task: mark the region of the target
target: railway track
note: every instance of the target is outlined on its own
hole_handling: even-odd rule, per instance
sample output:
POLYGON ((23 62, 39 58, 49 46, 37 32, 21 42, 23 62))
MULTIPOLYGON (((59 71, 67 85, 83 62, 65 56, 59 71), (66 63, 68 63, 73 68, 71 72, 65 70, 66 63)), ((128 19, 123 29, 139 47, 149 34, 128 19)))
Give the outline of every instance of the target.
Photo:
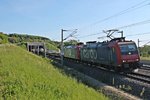
POLYGON ((150 70, 150 61, 142 61, 140 62, 142 66, 142 67, 139 68, 141 69, 150 70))
MULTIPOLYGON (((141 82, 150 84, 150 76, 149 75, 145 75, 140 73, 133 73, 127 74, 121 73, 119 74, 129 78, 136 80, 141 82)), ((96 66, 98 69, 109 72, 116 74, 116 72, 111 70, 111 71, 107 69, 102 67, 96 66)), ((91 66, 93 65, 90 65, 86 63, 86 65, 91 66)), ((61 59, 56 59, 59 60, 61 59)), ((75 63, 77 63, 76 61, 75 63)), ((84 62, 83 64, 85 64, 84 62)))
MULTIPOLYGON (((141 73, 127 73, 129 74, 120 73, 120 75, 122 75, 128 78, 136 80, 141 82, 150 84, 150 76, 149 75, 145 75, 141 73)), ((109 72, 116 74, 116 72, 115 71, 111 71, 107 69, 97 66, 95 66, 101 70, 109 72)), ((90 65, 86 63, 86 65, 91 66, 93 65, 90 65)), ((61 60, 59 59, 57 58, 57 60, 61 60)), ((76 61, 75 63, 77 63, 76 61)), ((84 62, 83 64, 85 64, 84 62)), ((146 67, 142 67, 144 68, 146 67)), ((55 60, 56 60, 56 59, 55 58, 55 60)), ((144 70, 145 70, 146 69, 144 69, 144 70)))
POLYGON ((150 65, 146 65, 144 63, 142 67, 140 67, 140 69, 149 70, 150 70, 150 65))
POLYGON ((146 83, 150 84, 150 76, 142 74, 136 73, 132 73, 124 75, 126 76, 133 79, 146 83))

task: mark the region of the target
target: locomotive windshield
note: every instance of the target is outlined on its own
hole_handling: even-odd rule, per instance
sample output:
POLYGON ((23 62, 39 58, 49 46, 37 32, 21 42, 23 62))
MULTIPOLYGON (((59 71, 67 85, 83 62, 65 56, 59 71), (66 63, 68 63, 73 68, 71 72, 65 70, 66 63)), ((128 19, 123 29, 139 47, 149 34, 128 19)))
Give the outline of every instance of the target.
POLYGON ((138 51, 136 46, 133 42, 132 44, 120 44, 120 48, 122 56, 123 55, 127 55, 138 54, 138 51))

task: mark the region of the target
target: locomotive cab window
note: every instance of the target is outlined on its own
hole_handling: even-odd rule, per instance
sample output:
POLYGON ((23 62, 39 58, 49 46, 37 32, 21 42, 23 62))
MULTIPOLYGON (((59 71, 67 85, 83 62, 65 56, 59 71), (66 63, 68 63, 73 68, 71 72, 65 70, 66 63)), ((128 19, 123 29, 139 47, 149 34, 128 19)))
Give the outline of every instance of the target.
POLYGON ((122 44, 118 45, 120 46, 121 53, 122 55, 126 55, 137 54, 138 53, 136 45, 133 43, 131 44, 122 44))

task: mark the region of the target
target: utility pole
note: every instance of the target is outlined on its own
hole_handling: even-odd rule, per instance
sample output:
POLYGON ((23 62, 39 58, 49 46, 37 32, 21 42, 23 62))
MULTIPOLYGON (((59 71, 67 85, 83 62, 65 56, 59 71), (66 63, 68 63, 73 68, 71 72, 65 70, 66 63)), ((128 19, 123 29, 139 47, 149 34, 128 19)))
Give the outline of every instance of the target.
POLYGON ((138 38, 138 47, 139 49, 139 44, 140 40, 138 38))
POLYGON ((61 64, 63 68, 63 61, 64 51, 63 47, 64 49, 63 44, 64 46, 63 41, 63 31, 66 31, 62 29, 61 30, 61 64))
POLYGON ((139 44, 141 42, 138 38, 138 49, 140 56, 141 54, 139 44))
POLYGON ((71 30, 67 30, 61 29, 61 66, 63 67, 64 64, 63 63, 64 51, 64 42, 63 44, 64 40, 65 40, 70 37, 71 37, 76 33, 77 29, 71 30), (73 33, 69 35, 69 36, 64 39, 63 36, 63 32, 65 31, 72 31, 73 33))

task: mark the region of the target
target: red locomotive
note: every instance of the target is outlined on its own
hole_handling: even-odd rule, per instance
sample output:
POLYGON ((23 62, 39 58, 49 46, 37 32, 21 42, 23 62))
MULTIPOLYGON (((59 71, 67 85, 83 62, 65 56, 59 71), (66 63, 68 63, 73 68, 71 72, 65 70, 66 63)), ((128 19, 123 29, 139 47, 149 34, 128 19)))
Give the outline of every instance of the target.
POLYGON ((97 42, 95 41, 91 42, 87 42, 86 45, 84 45, 81 43, 75 46, 68 46, 64 48, 64 57, 67 58, 81 61, 82 62, 91 63, 99 65, 109 69, 113 69, 117 71, 122 71, 124 72, 125 70, 130 71, 132 71, 138 68, 139 66, 140 57, 139 56, 138 49, 134 41, 128 41, 123 37, 119 38, 115 38, 109 41, 103 42, 97 42))

